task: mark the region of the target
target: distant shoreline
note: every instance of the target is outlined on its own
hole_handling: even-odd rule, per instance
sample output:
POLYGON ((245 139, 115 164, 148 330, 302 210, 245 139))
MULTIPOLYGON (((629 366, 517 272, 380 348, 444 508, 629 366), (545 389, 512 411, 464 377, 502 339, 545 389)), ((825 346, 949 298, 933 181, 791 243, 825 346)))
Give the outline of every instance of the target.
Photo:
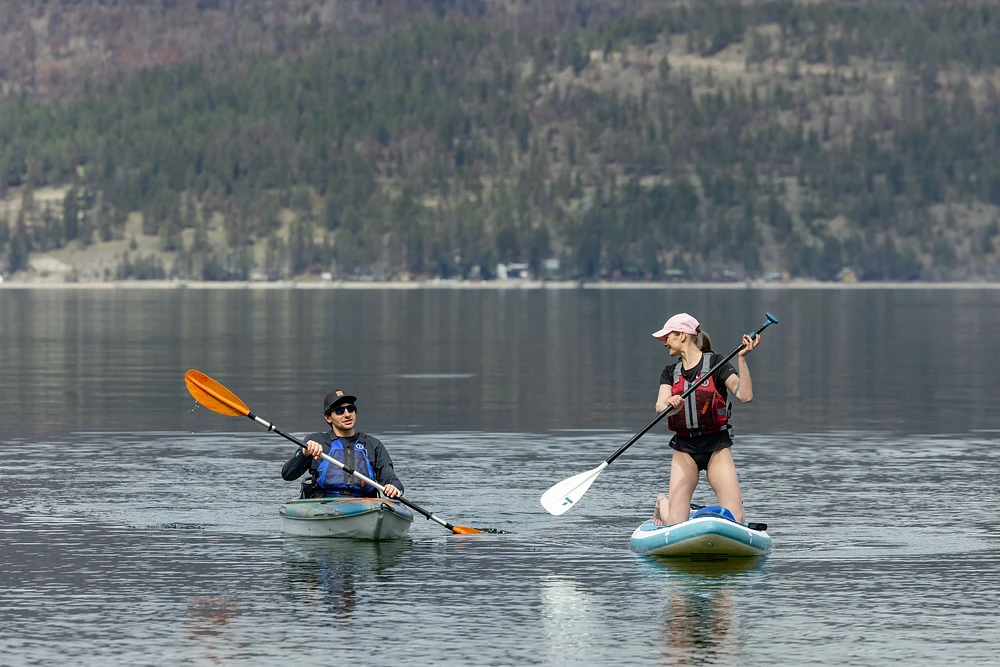
POLYGON ((180 289, 203 290, 410 290, 416 289, 495 290, 569 290, 573 289, 670 290, 711 289, 740 290, 794 290, 803 289, 826 290, 985 290, 1000 289, 1000 282, 862 282, 852 283, 809 281, 771 282, 677 282, 545 281, 516 279, 483 281, 437 280, 399 282, 295 280, 266 282, 244 281, 202 281, 164 280, 85 282, 66 282, 6 280, 0 283, 0 290, 165 290, 180 289))

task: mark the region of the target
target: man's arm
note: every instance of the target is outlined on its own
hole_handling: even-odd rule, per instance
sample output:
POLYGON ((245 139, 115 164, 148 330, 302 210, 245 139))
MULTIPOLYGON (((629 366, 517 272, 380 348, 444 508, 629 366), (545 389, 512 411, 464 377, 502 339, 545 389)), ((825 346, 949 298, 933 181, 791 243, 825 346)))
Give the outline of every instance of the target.
POLYGON ((281 473, 282 478, 287 481, 293 481, 309 470, 312 458, 306 455, 300 447, 293 457, 286 461, 282 468, 281 473))
MULTIPOLYGON (((294 456, 287 461, 283 466, 281 473, 282 478, 287 481, 292 481, 299 478, 311 468, 315 459, 311 456, 306 454, 303 449, 298 448, 294 456)), ((316 442, 319 446, 320 451, 323 451, 326 444, 328 444, 328 438, 322 433, 312 433, 304 439, 308 443, 316 442)))
POLYGON ((404 491, 404 486, 395 473, 392 460, 383 444, 378 439, 371 436, 366 436, 366 443, 368 447, 369 454, 372 458, 372 463, 375 473, 375 481, 384 486, 390 484, 397 488, 402 494, 404 491))

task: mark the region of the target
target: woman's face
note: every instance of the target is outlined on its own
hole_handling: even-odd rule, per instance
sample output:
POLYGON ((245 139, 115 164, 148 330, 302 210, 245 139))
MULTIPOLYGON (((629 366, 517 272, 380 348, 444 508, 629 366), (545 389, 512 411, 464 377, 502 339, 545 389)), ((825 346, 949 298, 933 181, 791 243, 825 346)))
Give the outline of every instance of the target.
POLYGON ((684 342, 686 339, 686 334, 679 332, 669 332, 664 339, 664 347, 668 349, 670 356, 679 356, 684 342))

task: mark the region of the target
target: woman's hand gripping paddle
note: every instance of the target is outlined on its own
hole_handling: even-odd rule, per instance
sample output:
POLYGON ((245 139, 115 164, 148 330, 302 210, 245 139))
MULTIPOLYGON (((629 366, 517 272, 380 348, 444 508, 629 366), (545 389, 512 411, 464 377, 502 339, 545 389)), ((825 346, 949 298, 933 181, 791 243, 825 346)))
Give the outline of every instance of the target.
MULTIPOLYGON (((612 455, 598 466, 586 472, 575 475, 553 485, 542 495, 540 501, 545 510, 553 515, 561 515, 573 508, 588 490, 601 472, 673 409, 669 407, 663 410, 650 422, 612 455)), ((743 342, 723 359, 714 364, 704 376, 709 376, 736 355, 744 347, 743 342)), ((751 340, 772 324, 778 323, 778 319, 770 313, 766 313, 766 321, 750 336, 751 340)), ((695 389, 698 385, 692 385, 680 397, 685 400, 695 389)))
MULTIPOLYGON (((245 416, 268 429, 306 449, 306 444, 297 438, 282 431, 271 423, 252 413, 244 403, 234 394, 221 384, 203 373, 192 369, 185 374, 185 383, 189 392, 198 403, 215 412, 228 416, 245 416)), ((457 534, 480 534, 484 531, 469 527, 452 525, 404 498, 400 497, 394 498, 427 518, 457 534)), ((339 462, 323 452, 322 458, 384 493, 384 486, 339 462)))

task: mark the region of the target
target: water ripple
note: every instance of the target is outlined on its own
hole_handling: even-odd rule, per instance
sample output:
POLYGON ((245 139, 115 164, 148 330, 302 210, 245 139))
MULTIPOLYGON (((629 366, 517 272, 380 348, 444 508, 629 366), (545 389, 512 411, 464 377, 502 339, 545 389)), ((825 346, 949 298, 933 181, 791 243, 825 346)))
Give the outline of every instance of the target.
POLYGON ((407 629, 404 665, 438 661, 442 642, 449 642, 448 660, 461 664, 593 664, 629 657, 630 664, 684 663, 741 664, 771 661, 808 664, 851 664, 891 652, 904 658, 984 660, 991 650, 975 627, 982 611, 1000 604, 1000 588, 984 585, 982 574, 999 565, 990 507, 933 492, 997 462, 995 435, 906 437, 862 432, 743 437, 735 450, 751 514, 770 523, 777 550, 768 558, 712 565, 655 560, 628 551, 628 534, 650 512, 652 496, 666 485, 666 456, 659 441, 608 468, 575 511, 557 519, 542 512, 537 497, 551 482, 595 464, 629 434, 612 431, 552 434, 452 432, 425 435, 400 431, 386 436, 412 499, 452 521, 511 530, 510 535, 452 536, 431 522, 416 521, 409 540, 379 545, 283 537, 275 510, 296 488, 276 475, 288 448, 274 445, 273 436, 169 432, 77 433, 61 458, 20 467, 39 443, 4 443, 5 486, 0 494, 5 567, 0 574, 0 647, 24 663, 67 660, 130 663, 243 660, 283 663, 304 658, 321 658, 319 644, 299 641, 305 626, 318 641, 337 642, 372 624, 407 629), (72 479, 73 494, 62 498, 46 492, 51 479, 72 479), (837 647, 817 655, 815 645, 837 647))

